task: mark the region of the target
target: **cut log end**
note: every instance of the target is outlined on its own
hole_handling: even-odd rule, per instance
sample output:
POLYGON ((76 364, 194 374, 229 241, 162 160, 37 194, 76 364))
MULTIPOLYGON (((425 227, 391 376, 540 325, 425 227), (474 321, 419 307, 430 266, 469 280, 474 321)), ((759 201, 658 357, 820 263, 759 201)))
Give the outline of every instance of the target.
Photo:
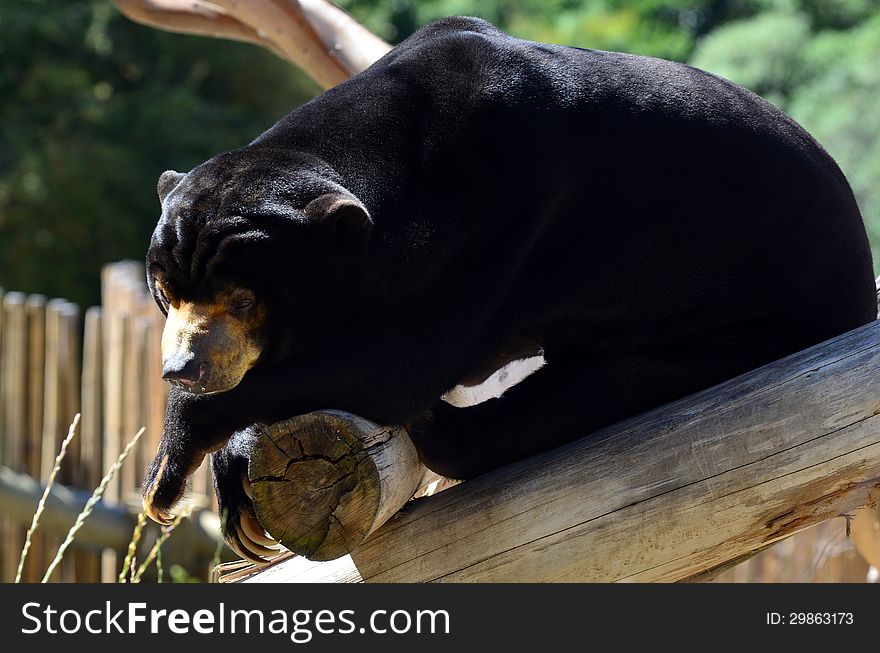
POLYGON ((359 545, 413 496, 425 473, 414 446, 403 428, 380 426, 362 418, 343 412, 325 411, 299 416, 265 427, 256 444, 249 466, 254 505, 258 520, 268 534, 292 552, 317 561, 331 560, 343 556, 359 545))

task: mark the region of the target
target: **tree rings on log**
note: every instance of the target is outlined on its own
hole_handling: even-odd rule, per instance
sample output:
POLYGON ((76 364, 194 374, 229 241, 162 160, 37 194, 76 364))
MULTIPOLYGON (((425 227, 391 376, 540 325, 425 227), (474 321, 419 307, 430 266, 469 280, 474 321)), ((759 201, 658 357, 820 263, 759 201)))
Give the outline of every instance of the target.
POLYGON ((271 536, 292 552, 317 561, 331 560, 348 554, 410 499, 418 488, 425 471, 412 442, 402 427, 381 426, 360 417, 339 411, 321 411, 299 416, 264 427, 252 453, 249 468, 255 511, 260 523, 271 536))

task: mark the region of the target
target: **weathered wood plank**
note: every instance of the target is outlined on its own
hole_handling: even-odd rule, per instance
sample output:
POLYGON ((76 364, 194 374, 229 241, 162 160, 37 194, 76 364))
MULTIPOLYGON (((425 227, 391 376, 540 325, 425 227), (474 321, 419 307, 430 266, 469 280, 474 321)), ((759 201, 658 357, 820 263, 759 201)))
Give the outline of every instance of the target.
POLYGON ((718 567, 811 525, 848 513, 880 499, 880 323, 874 323, 705 391, 611 427, 573 443, 491 473, 414 503, 387 523, 350 554, 362 578, 368 582, 465 581, 678 581, 718 567))

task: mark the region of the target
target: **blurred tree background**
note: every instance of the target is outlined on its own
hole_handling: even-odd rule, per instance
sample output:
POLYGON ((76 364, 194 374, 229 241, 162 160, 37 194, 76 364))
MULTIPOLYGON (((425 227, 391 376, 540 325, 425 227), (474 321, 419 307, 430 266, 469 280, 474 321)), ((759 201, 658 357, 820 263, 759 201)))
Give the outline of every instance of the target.
MULTIPOLYGON (((250 141, 289 110, 316 94, 319 89, 295 68, 253 45, 171 34, 130 23, 106 0, 3 0, 0 15, 0 287, 65 297, 84 305, 99 302, 99 267, 106 262, 143 256, 159 210, 154 188, 158 175, 167 168, 187 170, 208 157, 250 141)), ((856 192, 880 264, 880 113, 875 106, 880 90, 880 2, 874 0, 366 0, 337 0, 339 5, 392 44, 434 18, 456 14, 480 15, 519 37, 584 47, 625 51, 683 61, 730 78, 770 99, 806 127, 839 162, 856 192)))

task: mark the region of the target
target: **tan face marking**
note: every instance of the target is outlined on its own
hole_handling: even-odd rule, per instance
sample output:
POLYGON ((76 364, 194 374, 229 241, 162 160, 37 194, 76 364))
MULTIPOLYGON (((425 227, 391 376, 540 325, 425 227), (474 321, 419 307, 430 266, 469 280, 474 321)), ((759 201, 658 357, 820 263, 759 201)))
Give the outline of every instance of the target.
POLYGON ((167 291, 158 284, 156 285, 168 300, 166 321, 161 342, 163 361, 166 371, 185 368, 191 373, 180 386, 196 393, 212 393, 226 391, 238 385, 245 373, 255 365, 262 352, 260 333, 265 319, 265 308, 248 289, 230 288, 219 293, 210 302, 196 302, 182 301, 168 296, 167 291))

